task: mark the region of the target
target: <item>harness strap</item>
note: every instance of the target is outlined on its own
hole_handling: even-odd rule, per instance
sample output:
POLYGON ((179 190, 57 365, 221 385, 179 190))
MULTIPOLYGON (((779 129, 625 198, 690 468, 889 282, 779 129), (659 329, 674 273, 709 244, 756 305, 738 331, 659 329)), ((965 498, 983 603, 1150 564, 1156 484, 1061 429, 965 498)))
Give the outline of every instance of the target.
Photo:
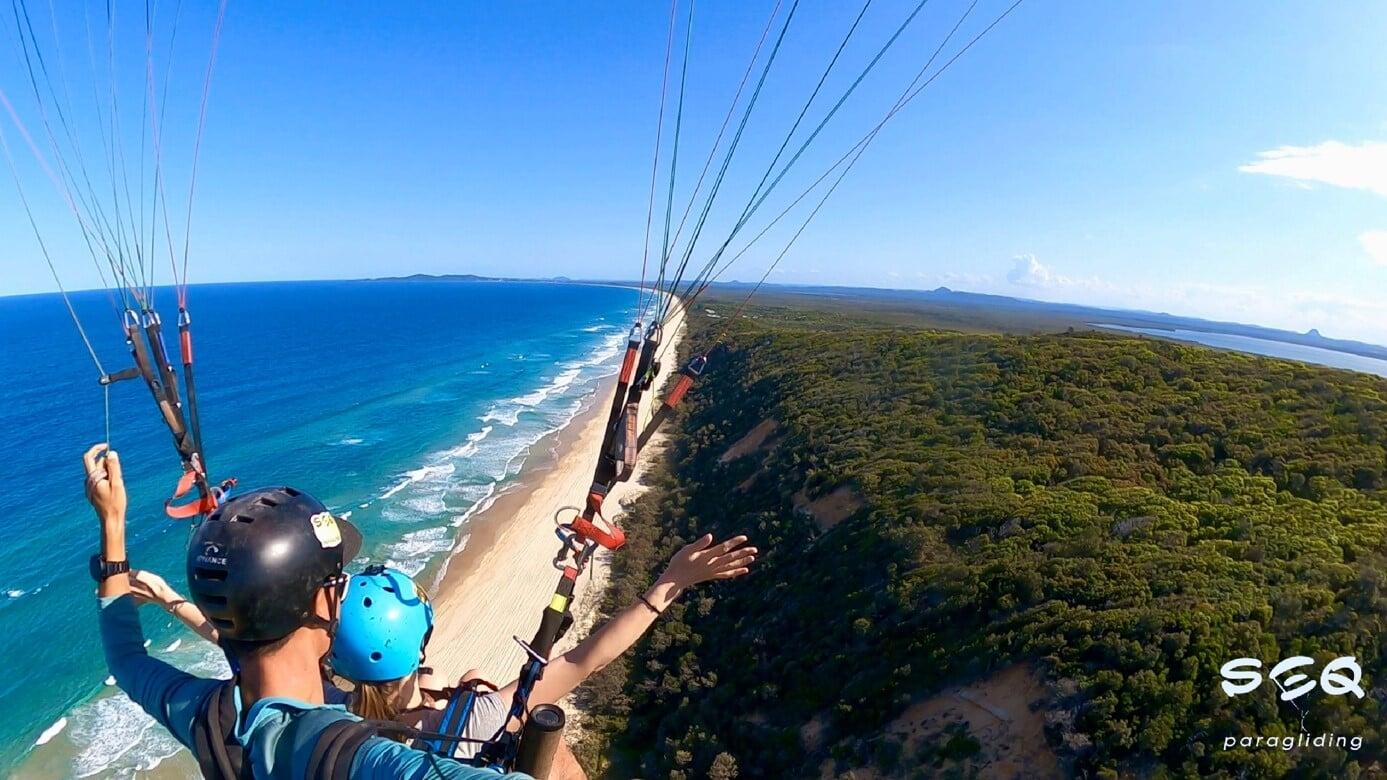
POLYGON ((450 758, 454 756, 459 742, 458 738, 462 736, 470 720, 478 693, 474 690, 470 690, 464 695, 452 695, 449 699, 437 732, 442 738, 422 738, 417 741, 416 746, 431 753, 450 758))
POLYGON ((204 778, 208 780, 248 780, 251 772, 245 761, 244 750, 236 739, 234 734, 237 717, 235 706, 235 680, 231 679, 213 690, 200 709, 198 717, 194 719, 192 731, 193 742, 192 750, 204 778))
POLYGON ((365 742, 379 733, 374 722, 349 719, 341 719, 329 725, 321 731, 306 769, 305 777, 311 780, 349 780, 352 764, 358 751, 365 742))

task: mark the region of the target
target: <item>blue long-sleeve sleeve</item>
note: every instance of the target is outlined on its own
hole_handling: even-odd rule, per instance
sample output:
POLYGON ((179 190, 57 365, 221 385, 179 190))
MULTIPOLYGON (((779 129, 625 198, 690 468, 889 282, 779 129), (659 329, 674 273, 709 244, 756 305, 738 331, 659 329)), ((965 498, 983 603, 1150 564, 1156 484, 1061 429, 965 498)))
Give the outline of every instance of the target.
POLYGON ((129 697, 186 747, 192 744, 192 724, 203 702, 222 681, 196 677, 149 656, 144 647, 144 637, 133 597, 126 595, 99 599, 99 623, 107 665, 117 684, 129 697))

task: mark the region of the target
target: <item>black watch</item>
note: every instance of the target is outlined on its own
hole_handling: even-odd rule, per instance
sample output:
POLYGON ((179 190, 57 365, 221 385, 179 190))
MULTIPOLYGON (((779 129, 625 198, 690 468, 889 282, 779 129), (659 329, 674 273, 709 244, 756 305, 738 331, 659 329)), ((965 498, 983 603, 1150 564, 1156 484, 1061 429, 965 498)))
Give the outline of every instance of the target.
POLYGON ((129 572, 130 568, 128 561, 105 561, 100 554, 95 554, 89 560, 89 572, 91 576, 98 584, 103 582, 110 577, 119 574, 129 572))

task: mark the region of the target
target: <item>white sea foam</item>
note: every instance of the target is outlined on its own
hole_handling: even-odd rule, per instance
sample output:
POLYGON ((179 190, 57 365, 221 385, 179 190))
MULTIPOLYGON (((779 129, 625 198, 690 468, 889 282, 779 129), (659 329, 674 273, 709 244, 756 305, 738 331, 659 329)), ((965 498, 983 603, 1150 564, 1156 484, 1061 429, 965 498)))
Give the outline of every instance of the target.
POLYGON ((504 408, 497 406, 493 406, 486 414, 479 418, 481 422, 485 423, 490 422, 496 422, 509 427, 515 426, 518 422, 520 413, 522 409, 518 407, 504 408))
POLYGON ((347 437, 340 439, 337 443, 337 445, 344 446, 354 446, 364 444, 364 439, 355 437, 347 437))
POLYGON ((25 595, 26 591, 19 589, 10 589, 6 591, 7 597, 11 599, 17 599, 25 595))
POLYGON ((520 406, 533 407, 541 403, 549 396, 551 389, 546 386, 530 393, 509 400, 513 403, 519 404, 520 406))
POLYGON ((464 513, 452 519, 451 526, 456 527, 464 525, 472 516, 489 508, 495 502, 497 483, 493 481, 485 486, 484 492, 464 513))
POLYGON ((447 510, 446 504, 442 495, 431 494, 412 497, 401 502, 405 508, 416 514, 431 517, 444 514, 447 510))
POLYGON ((117 683, 116 679, 113 675, 109 675, 111 676, 106 677, 104 683, 107 686, 113 686, 117 683))
MULTIPOLYGON (((115 777, 131 777, 153 768, 183 749, 167 731, 161 728, 123 693, 118 692, 77 706, 58 722, 69 726, 66 733, 76 751, 70 765, 71 776, 86 777, 98 774, 115 777)), ((175 642, 166 652, 172 653, 170 660, 185 671, 202 677, 224 679, 231 675, 223 653, 214 645, 198 642, 174 654, 179 643, 175 642)), ((62 731, 56 722, 36 744, 41 744, 62 731)), ((107 685, 115 684, 113 678, 106 678, 107 685)))
POLYGON ((426 480, 434 480, 446 477, 454 472, 456 467, 450 463, 439 464, 427 466, 406 472, 403 480, 382 494, 381 499, 389 499, 411 485, 426 480))
POLYGON ((537 406, 548 398, 564 391, 570 387, 582 372, 581 367, 567 367, 546 385, 528 394, 510 399, 510 402, 529 407, 537 406))
POLYGON ((598 366, 609 362, 620 353, 626 340, 626 336, 622 333, 613 333, 610 337, 590 351, 582 360, 578 361, 578 365, 586 367, 598 366))
POLYGON ((449 450, 445 453, 446 457, 461 459, 471 458, 479 452, 481 442, 483 442, 493 430, 493 426, 487 425, 479 431, 468 434, 464 444, 449 450))
POLYGON ((46 744, 63 731, 68 726, 68 720, 65 716, 57 720, 41 733, 34 743, 34 746, 41 746, 46 744))
POLYGON ((70 714, 69 737, 78 750, 71 763, 72 774, 77 777, 86 777, 109 770, 129 775, 156 756, 170 755, 180 749, 178 743, 137 705, 122 693, 81 705, 70 714))
MULTIPOLYGON (((625 340, 624 332, 611 326, 600 326, 615 331, 580 357, 558 363, 536 388, 508 399, 495 402, 480 419, 482 424, 457 445, 430 454, 418 468, 407 472, 381 495, 380 519, 403 530, 403 537, 380 550, 381 557, 402 570, 416 575, 435 559, 466 544, 466 527, 472 518, 494 505, 507 481, 519 475, 536 443, 566 426, 574 419, 600 379, 609 374, 625 340), (447 525, 435 525, 442 518, 447 525)), ((533 354, 512 356, 513 360, 539 358, 533 354)))
POLYGON ((448 551, 452 546, 449 527, 443 526, 414 531, 407 534, 398 542, 386 549, 387 565, 399 569, 412 576, 418 574, 434 556, 448 551))
POLYGON ((175 639, 169 646, 165 648, 163 652, 169 653, 175 651, 180 647, 182 643, 182 639, 175 639))
MULTIPOLYGON (((438 584, 443 581, 447 573, 449 563, 451 559, 445 559, 443 563, 439 568, 433 581, 430 586, 430 589, 436 588, 438 584)), ((453 548, 457 553, 465 550, 470 540, 470 534, 463 534, 453 546, 453 548)))

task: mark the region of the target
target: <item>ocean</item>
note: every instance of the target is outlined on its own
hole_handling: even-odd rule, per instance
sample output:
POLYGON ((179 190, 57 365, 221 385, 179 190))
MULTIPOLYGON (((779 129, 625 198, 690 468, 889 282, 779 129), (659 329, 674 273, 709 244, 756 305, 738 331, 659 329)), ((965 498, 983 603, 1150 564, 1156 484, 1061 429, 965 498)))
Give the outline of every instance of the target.
MULTIPOLYGON (((358 525, 367 539, 362 557, 416 572, 437 567, 447 551, 465 541, 468 520, 516 477, 537 442, 567 424, 614 371, 638 298, 634 289, 571 284, 423 281, 361 281, 193 286, 190 295, 198 359, 197 378, 206 453, 213 478, 238 477, 241 488, 286 483, 310 492, 358 525)), ((106 681, 86 560, 98 546, 97 523, 82 499, 81 451, 106 437, 105 398, 94 367, 58 295, 0 298, 0 535, 0 649, 0 775, 62 767, 72 778, 141 776, 178 751, 176 743, 106 681)), ((186 593, 182 561, 188 526, 164 518, 161 505, 180 473, 177 457, 145 387, 136 380, 110 388, 110 441, 121 452, 131 496, 128 541, 132 565, 157 571, 186 593)), ((210 675, 225 669, 220 653, 153 608, 141 611, 151 653, 189 671, 210 675)), ((108 372, 131 363, 105 292, 83 292, 71 297, 108 372)), ((166 322, 173 322, 172 293, 159 291, 166 322)))

